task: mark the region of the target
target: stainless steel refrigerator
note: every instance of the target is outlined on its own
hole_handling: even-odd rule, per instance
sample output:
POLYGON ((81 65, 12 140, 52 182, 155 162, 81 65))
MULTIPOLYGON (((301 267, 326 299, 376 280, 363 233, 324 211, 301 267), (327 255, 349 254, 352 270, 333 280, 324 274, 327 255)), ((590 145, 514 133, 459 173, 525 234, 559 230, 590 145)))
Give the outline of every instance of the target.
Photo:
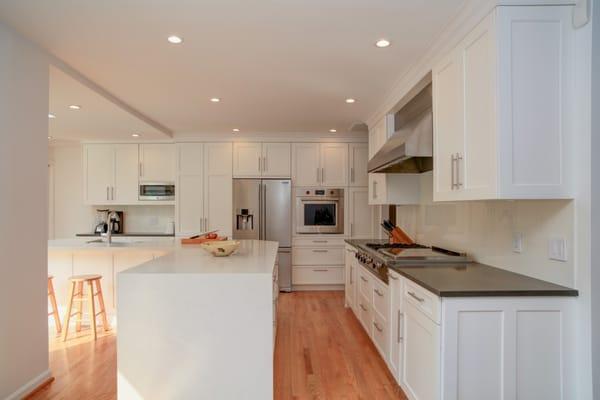
POLYGON ((233 239, 249 239, 279 241, 278 261, 279 265, 279 287, 281 291, 291 291, 291 246, 292 214, 291 181, 279 179, 233 179, 233 239))

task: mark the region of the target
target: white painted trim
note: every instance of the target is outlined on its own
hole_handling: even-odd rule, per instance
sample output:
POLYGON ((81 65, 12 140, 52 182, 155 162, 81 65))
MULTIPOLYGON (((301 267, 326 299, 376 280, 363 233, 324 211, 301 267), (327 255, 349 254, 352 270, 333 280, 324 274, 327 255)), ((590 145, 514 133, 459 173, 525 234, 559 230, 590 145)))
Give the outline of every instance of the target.
POLYGON ((32 379, 10 395, 4 400, 19 400, 29 394, 39 386, 51 377, 51 371, 48 369, 42 373, 32 379))

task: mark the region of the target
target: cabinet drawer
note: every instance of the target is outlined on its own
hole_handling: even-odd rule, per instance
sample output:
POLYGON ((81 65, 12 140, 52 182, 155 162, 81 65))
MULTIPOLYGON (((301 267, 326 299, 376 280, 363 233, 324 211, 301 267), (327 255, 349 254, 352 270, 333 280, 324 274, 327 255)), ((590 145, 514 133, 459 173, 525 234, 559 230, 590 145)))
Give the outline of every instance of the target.
POLYGON ((371 306, 369 302, 365 296, 360 295, 357 302, 357 309, 360 321, 369 336, 371 336, 372 329, 372 317, 371 306))
POLYGON ((342 247, 346 244, 343 237, 293 237, 293 246, 296 247, 342 247))
POLYGON ((389 313, 389 299, 388 290, 387 286, 381 283, 375 279, 373 279, 373 290, 372 294, 374 311, 379 314, 379 316, 386 320, 389 313))
POLYGON ((389 337, 388 327, 384 319, 375 312, 373 312, 372 319, 372 337, 373 341, 380 353, 384 360, 387 360, 388 348, 388 335, 389 337))
POLYGON ((293 248, 293 265, 344 265, 345 261, 344 252, 344 248, 315 248, 308 247, 304 248, 293 248))
POLYGON ((407 281, 404 290, 404 296, 405 300, 413 305, 437 324, 440 324, 440 301, 439 297, 418 285, 414 284, 413 282, 407 281))
POLYGON ((365 271, 362 267, 358 269, 358 274, 357 280, 359 289, 359 293, 363 296, 368 300, 368 304, 371 304, 372 300, 372 278, 369 272, 365 271))
POLYGON ((344 267, 327 267, 317 266, 311 267, 301 266, 299 267, 293 267, 292 282, 294 285, 311 284, 344 284, 344 267))

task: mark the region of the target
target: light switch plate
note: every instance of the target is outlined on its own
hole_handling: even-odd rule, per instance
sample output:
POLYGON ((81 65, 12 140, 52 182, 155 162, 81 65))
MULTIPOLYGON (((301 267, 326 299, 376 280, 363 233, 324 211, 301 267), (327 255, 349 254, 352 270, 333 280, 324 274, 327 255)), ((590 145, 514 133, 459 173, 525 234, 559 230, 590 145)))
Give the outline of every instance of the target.
POLYGON ((513 252, 518 253, 522 253, 523 251, 523 233, 519 232, 515 232, 514 234, 513 232, 512 244, 513 252))
POLYGON ((548 255, 549 259, 565 262, 567 261, 567 246, 566 239, 561 237, 555 237, 549 239, 548 244, 548 255))

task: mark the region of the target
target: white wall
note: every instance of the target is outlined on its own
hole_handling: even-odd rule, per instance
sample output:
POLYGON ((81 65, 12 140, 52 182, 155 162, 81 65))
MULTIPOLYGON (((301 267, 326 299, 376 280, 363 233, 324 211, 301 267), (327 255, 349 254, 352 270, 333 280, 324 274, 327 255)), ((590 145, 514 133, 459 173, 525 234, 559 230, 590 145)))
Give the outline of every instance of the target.
POLYGON ((19 35, 0 23, 0 240, 0 253, 2 257, 0 264, 0 364, 0 398, 19 398, 49 376, 48 365, 47 303, 46 283, 47 279, 47 256, 48 186, 47 182, 48 86, 48 63, 43 53, 19 35))
POLYGON ((575 285, 575 273, 573 252, 574 234, 574 202, 570 200, 536 201, 482 201, 443 203, 432 203, 432 172, 421 175, 421 203, 417 206, 397 206, 397 223, 421 243, 439 246, 466 252, 480 262, 571 287, 575 285), (568 262, 561 262, 548 259, 548 240, 552 237, 564 237, 568 244, 568 262), (512 252, 512 237, 517 231, 524 235, 523 253, 512 252))
MULTIPOLYGON (((54 145, 48 148, 49 157, 54 169, 54 235, 49 235, 55 239, 72 238, 78 233, 84 233, 93 231, 96 212, 98 208, 104 209, 108 206, 93 206, 85 205, 83 201, 83 183, 82 150, 80 144, 66 144, 54 145)), ((125 212, 125 232, 158 233, 164 233, 168 223, 174 221, 174 206, 116 206, 111 208, 125 212)))

